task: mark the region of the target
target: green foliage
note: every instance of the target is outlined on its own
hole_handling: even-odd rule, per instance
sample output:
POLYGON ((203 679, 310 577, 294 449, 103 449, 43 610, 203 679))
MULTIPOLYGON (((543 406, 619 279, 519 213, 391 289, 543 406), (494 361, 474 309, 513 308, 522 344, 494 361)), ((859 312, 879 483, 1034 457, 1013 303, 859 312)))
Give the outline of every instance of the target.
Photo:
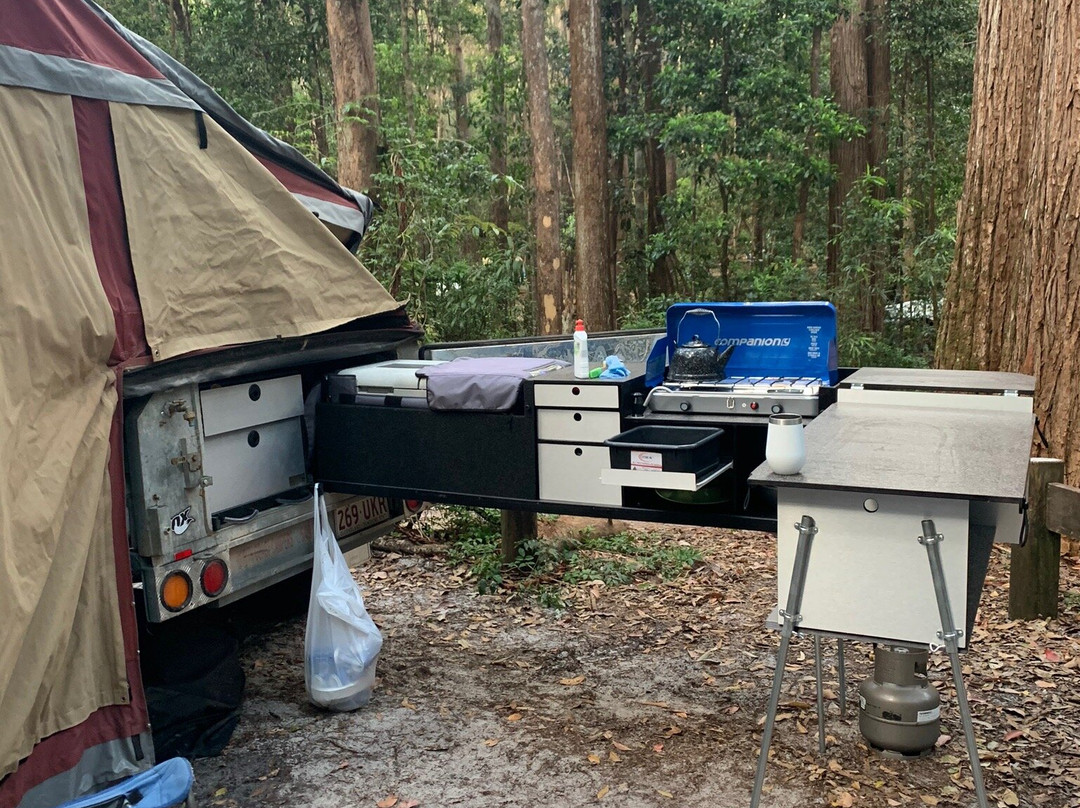
MULTIPOLYGON (((841 312, 841 362, 927 363, 932 353, 934 322, 953 250, 953 214, 962 186, 970 103, 977 0, 894 0, 887 5, 892 84, 884 178, 867 177, 844 203, 845 225, 837 240, 844 263, 834 286, 825 279, 831 145, 867 132, 868 121, 841 114, 829 95, 829 27, 851 4, 838 0, 608 0, 602 4, 614 213, 617 222, 618 320, 623 327, 658 326, 671 300, 830 299, 841 312), (674 184, 660 203, 663 226, 650 228, 644 204, 648 187, 643 154, 648 141, 659 142, 672 162, 674 184), (869 334, 857 315, 868 287, 887 309, 884 329, 869 334), (674 272, 675 293, 657 297, 654 271, 661 261, 674 272), (652 52, 661 68, 648 104, 641 69, 652 52), (805 200, 801 242, 793 236, 801 200, 805 200), (817 64, 810 63, 815 30, 822 42, 817 64), (810 76, 816 70, 822 93, 813 97, 810 76), (649 9, 653 23, 644 28, 638 14, 649 9)), ((399 296, 434 340, 490 338, 533 334, 530 160, 517 3, 503 3, 504 46, 494 59, 487 51, 484 5, 476 0, 407 0, 403 3, 371 3, 379 97, 380 167, 369 193, 378 205, 376 222, 360 252, 365 264, 399 296), (452 96, 456 67, 451 42, 463 42, 471 135, 468 143, 457 140, 452 96), (491 223, 491 198, 505 188, 511 217, 504 233, 491 223), (491 170, 490 142, 505 136, 506 176, 491 170), (497 98, 505 99, 505 116, 492 107, 497 98)), ((323 0, 202 0, 196 3, 155 0, 104 0, 118 19, 180 58, 251 121, 295 145, 333 175, 337 165, 332 82, 323 0)), ((552 105, 564 184, 561 235, 569 267, 573 248, 568 42, 553 5, 548 33, 552 105)))
POLYGON ((598 580, 608 586, 625 586, 658 576, 666 581, 684 574, 701 561, 700 553, 691 546, 666 544, 659 536, 651 534, 625 533, 603 536, 587 530, 574 538, 556 544, 536 539, 522 542, 518 546, 516 560, 503 566, 500 557, 500 524, 498 511, 449 507, 439 510, 443 520, 436 535, 448 545, 450 563, 467 565, 481 595, 498 591, 512 577, 517 593, 536 598, 541 605, 562 608, 567 587, 598 580))

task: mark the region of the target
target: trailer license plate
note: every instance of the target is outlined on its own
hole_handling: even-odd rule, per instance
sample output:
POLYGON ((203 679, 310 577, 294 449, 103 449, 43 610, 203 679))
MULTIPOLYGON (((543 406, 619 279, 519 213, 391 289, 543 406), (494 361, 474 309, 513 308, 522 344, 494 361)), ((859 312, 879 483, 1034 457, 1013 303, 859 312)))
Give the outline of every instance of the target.
POLYGON ((359 497, 346 502, 334 508, 331 513, 331 519, 336 538, 341 539, 389 518, 390 514, 389 502, 386 498, 378 497, 359 497))

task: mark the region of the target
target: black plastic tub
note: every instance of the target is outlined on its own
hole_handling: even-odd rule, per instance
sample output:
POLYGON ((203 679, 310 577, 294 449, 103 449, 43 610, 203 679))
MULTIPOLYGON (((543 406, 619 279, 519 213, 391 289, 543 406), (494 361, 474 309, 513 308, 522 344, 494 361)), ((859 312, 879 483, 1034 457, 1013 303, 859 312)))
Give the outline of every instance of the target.
POLYGON ((633 428, 605 441, 609 449, 612 468, 694 473, 700 475, 709 472, 720 463, 720 440, 724 430, 718 428, 657 425, 646 425, 633 428))

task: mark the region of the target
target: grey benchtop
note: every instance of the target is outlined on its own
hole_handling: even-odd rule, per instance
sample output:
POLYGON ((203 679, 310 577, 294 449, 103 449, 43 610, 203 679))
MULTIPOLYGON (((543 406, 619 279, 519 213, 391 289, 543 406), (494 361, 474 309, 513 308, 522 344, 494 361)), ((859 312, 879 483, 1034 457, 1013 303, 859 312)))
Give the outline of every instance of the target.
MULTIPOLYGON (((599 378, 583 379, 575 377, 572 366, 560 368, 534 377, 534 383, 563 383, 579 385, 602 384, 618 384, 631 382, 644 375, 645 371, 644 363, 625 363, 630 373, 628 377, 613 379, 603 379, 599 378)), ((599 363, 593 362, 590 367, 596 367, 599 363)))
POLYGON ((749 477, 751 483, 771 486, 881 492, 1005 502, 1023 502, 1034 420, 1033 414, 1025 413, 838 403, 825 410, 804 428, 808 459, 800 475, 775 475, 764 462, 749 477))
POLYGON ((1017 373, 973 371, 963 370, 867 367, 858 370, 840 382, 839 387, 849 387, 854 384, 861 384, 870 389, 928 390, 944 392, 999 393, 1005 390, 1012 390, 1022 394, 1033 394, 1035 382, 1034 377, 1017 373))

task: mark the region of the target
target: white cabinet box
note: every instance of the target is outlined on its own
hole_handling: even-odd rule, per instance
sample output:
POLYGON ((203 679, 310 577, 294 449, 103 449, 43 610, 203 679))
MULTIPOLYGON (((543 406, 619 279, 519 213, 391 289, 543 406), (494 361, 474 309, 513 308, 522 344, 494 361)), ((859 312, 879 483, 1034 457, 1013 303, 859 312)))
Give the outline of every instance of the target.
POLYGON ((289 490, 307 482, 303 437, 303 401, 301 380, 299 375, 203 390, 200 395, 204 447, 203 470, 213 482, 204 489, 209 513, 217 513, 289 490))

